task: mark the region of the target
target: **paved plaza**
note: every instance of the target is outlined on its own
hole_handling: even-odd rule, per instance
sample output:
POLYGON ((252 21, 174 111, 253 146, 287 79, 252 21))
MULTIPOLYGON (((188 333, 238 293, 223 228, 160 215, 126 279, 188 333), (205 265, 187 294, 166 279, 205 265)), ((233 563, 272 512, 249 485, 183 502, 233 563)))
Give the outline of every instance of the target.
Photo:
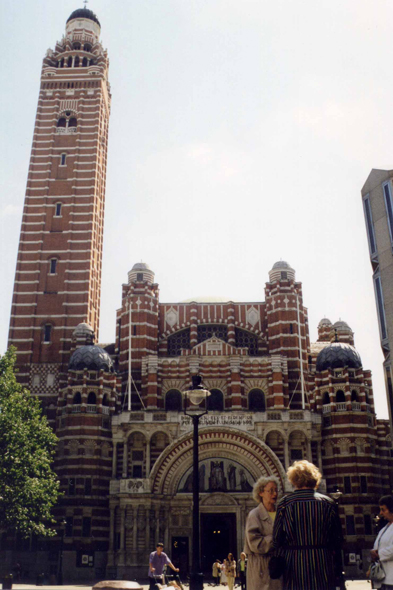
MULTIPOLYGON (((92 587, 87 585, 70 585, 64 584, 63 586, 51 585, 46 585, 42 586, 43 590, 91 590, 92 587)), ((346 590, 371 590, 371 583, 367 580, 356 580, 352 581, 346 581, 346 590)), ((13 584, 13 590, 37 590, 37 586, 33 585, 25 584, 13 584)), ((147 583, 146 585, 142 585, 143 590, 148 590, 149 586, 147 583)), ((223 590, 227 590, 227 586, 220 586, 214 588, 219 588, 223 590)), ((206 589, 210 587, 208 583, 204 583, 204 588, 206 589)), ((184 588, 188 588, 187 584, 184 588)), ((241 588, 238 585, 237 588, 241 588)))

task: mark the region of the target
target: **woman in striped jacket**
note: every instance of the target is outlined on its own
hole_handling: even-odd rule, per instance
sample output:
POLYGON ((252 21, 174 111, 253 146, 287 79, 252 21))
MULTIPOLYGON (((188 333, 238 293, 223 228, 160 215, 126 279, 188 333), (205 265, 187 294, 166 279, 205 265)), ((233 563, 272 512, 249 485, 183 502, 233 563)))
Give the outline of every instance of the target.
POLYGON ((273 546, 277 552, 285 558, 285 565, 283 579, 283 590, 335 590, 336 586, 341 584, 337 578, 341 575, 341 552, 342 532, 336 504, 332 499, 315 491, 321 479, 321 474, 315 465, 306 461, 297 461, 287 470, 287 478, 294 488, 293 492, 284 497, 278 504, 273 534, 273 546))

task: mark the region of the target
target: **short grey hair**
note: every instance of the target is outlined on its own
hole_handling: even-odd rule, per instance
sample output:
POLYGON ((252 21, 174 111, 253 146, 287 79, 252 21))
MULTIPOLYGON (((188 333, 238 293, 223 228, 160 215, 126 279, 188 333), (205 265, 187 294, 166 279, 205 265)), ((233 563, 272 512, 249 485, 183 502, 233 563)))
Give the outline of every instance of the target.
POLYGON ((275 483, 278 489, 279 487, 279 483, 278 479, 274 476, 261 476, 255 483, 253 488, 252 495, 253 499, 258 503, 262 501, 260 494, 264 489, 267 484, 271 482, 275 483))

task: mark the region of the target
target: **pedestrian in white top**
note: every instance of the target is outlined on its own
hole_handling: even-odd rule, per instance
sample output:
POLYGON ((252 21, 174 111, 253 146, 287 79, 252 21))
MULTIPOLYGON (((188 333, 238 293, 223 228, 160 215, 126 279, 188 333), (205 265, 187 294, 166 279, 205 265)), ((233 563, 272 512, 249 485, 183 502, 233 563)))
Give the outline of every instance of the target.
POLYGON ((384 518, 388 523, 382 528, 377 537, 373 548, 370 553, 372 561, 380 561, 383 567, 385 573, 385 577, 381 582, 374 581, 373 583, 375 588, 381 588, 381 590, 393 590, 393 526, 391 526, 393 522, 393 496, 387 495, 380 498, 379 504, 380 510, 380 516, 384 518))

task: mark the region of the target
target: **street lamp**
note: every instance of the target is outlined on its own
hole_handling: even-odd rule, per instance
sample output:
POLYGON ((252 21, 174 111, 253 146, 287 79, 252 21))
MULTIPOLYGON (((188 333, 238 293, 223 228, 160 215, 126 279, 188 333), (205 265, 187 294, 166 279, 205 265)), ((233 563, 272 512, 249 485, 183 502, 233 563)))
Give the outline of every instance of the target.
MULTIPOLYGON (((339 553, 337 557, 337 572, 340 571, 339 586, 340 590, 345 590, 345 574, 343 566, 342 553, 342 548, 340 547, 339 553)), ((334 499, 337 509, 337 516, 339 519, 339 500, 343 494, 336 485, 335 491, 329 494, 334 499)))
POLYGON ((63 585, 63 548, 65 531, 66 521, 65 519, 62 519, 59 524, 60 524, 60 531, 59 529, 60 537, 60 545, 59 562, 59 566, 57 580, 57 585, 63 585))
POLYGON ((199 503, 199 463, 198 435, 199 419, 207 413, 207 409, 198 407, 210 395, 210 391, 204 388, 202 384, 202 378, 198 375, 192 377, 192 388, 182 392, 184 396, 184 414, 192 418, 193 426, 193 532, 192 555, 192 569, 190 575, 190 590, 203 590, 203 573, 201 572, 200 553, 199 503))

